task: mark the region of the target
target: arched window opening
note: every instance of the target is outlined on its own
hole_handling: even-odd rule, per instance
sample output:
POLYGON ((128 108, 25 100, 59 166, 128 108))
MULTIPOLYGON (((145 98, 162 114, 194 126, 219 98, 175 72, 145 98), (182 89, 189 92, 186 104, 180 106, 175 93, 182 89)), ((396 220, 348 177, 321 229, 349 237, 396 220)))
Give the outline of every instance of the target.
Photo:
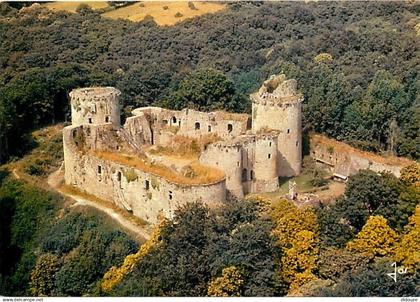
POLYGON ((92 118, 88 118, 88 123, 91 124, 92 124, 92 118))
POLYGON ((195 130, 199 130, 200 128, 200 124, 201 123, 197 122, 195 124, 195 130))
POLYGON ((149 190, 150 186, 150 182, 147 180, 145 180, 145 189, 148 190, 149 190))
POLYGON ((208 125, 208 132, 211 132, 212 130, 212 129, 211 125, 208 125))
POLYGON ((169 191, 169 200, 172 200, 173 198, 173 196, 172 191, 169 191))
POLYGON ((120 183, 121 182, 122 174, 123 173, 119 172, 117 174, 117 179, 120 183))
POLYGON ((109 121, 109 116, 106 116, 105 121, 106 122, 108 123, 109 121))
POLYGON ((228 124, 227 127, 229 133, 231 133, 233 130, 233 125, 232 124, 228 124))
POLYGON ((287 129, 287 134, 291 133, 290 132, 290 129, 287 129))
POLYGON ((271 154, 268 154, 268 159, 272 158, 271 157, 271 154))
POLYGON ((175 116, 173 117, 172 118, 172 122, 175 123, 177 122, 177 120, 175 116))
POLYGON ((102 173, 102 168, 99 164, 97 168, 97 173, 100 174, 102 173))
POLYGON ((254 172, 252 169, 250 172, 250 180, 254 180, 254 172))

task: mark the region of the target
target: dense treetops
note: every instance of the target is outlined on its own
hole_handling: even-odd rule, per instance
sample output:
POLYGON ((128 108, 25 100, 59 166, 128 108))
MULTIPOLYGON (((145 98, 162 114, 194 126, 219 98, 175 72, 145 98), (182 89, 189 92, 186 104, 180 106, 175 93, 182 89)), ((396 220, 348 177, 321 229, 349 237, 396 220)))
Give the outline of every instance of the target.
MULTIPOLYGON (((363 149, 419 158, 419 112, 418 37, 416 32, 418 5, 398 2, 282 3, 229 3, 229 9, 223 12, 186 21, 171 27, 159 27, 149 18, 139 23, 105 19, 90 10, 82 10, 78 13, 50 12, 40 7, 19 13, 13 4, 0 3, 0 163, 22 155, 31 147, 29 131, 40 126, 69 119, 68 92, 76 86, 111 85, 123 90, 122 101, 127 113, 136 106, 161 105, 171 108, 193 107, 202 110, 223 109, 246 113, 250 107, 247 94, 254 91, 269 75, 282 72, 297 79, 304 96, 304 127, 350 143, 363 149)), ((127 235, 117 230, 95 213, 59 210, 61 202, 59 197, 9 179, 6 172, 0 171, 0 293, 8 295, 33 295, 222 296, 322 295, 331 296, 416 296, 420 294, 418 270, 419 230, 419 165, 403 168, 400 180, 390 174, 362 171, 350 178, 344 195, 333 204, 301 208, 284 199, 271 204, 263 201, 234 201, 219 209, 208 209, 197 203, 180 209, 173 220, 165 222, 159 230, 158 243, 151 241, 139 248, 127 235), (410 269, 396 284, 386 275, 394 261, 410 269)))
MULTIPOLYGON (((59 197, 9 179, 6 173, 0 173, 0 214, 3 222, 0 232, 0 293, 10 295, 79 296, 83 295, 140 296, 271 296, 276 295, 377 296, 414 296, 419 294, 417 270, 419 262, 419 199, 402 201, 400 197, 407 189, 418 190, 413 184, 399 184, 400 195, 390 195, 397 201, 387 200, 388 206, 400 202, 417 205, 401 207, 402 211, 382 212, 380 206, 367 214, 361 211, 360 230, 351 223, 348 216, 359 199, 356 188, 363 189, 365 182, 374 194, 395 190, 395 180, 388 176, 363 171, 351 178, 344 198, 348 199, 348 209, 340 201, 328 207, 299 207, 287 200, 270 201, 262 197, 233 201, 220 208, 210 210, 199 203, 188 204, 176 212, 173 220, 164 220, 157 228, 151 238, 139 247, 102 215, 89 211, 60 209, 59 197), (398 287, 387 275, 394 261, 408 269, 406 274, 399 276, 398 287), (388 221, 394 221, 395 229, 388 221)), ((373 208, 368 199, 360 201, 373 208)))
POLYGON ((230 3, 228 9, 222 12, 185 21, 170 27, 159 27, 150 18, 137 23, 103 18, 89 9, 79 13, 51 12, 40 6, 20 12, 6 3, 0 4, 0 118, 0 161, 4 162, 11 156, 22 155, 28 145, 28 139, 25 135, 30 129, 69 118, 67 94, 72 88, 93 85, 113 85, 123 91, 122 100, 127 112, 133 107, 158 104, 173 108, 188 106, 205 110, 220 108, 235 111, 247 111, 250 107, 248 94, 256 90, 269 75, 282 72, 297 79, 305 96, 304 109, 304 127, 373 151, 387 151, 394 154, 418 158, 419 122, 418 90, 419 86, 416 24, 416 4, 399 2, 371 3, 345 2, 332 4, 311 2, 287 3, 230 3))

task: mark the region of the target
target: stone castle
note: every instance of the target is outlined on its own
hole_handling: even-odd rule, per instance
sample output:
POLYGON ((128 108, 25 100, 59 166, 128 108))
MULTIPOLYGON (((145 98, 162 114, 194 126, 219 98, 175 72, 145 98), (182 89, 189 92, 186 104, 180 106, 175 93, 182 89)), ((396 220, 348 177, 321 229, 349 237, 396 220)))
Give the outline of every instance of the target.
POLYGON ((120 118, 119 91, 111 87, 99 87, 75 89, 70 93, 72 125, 64 128, 63 133, 65 180, 66 184, 111 202, 145 220, 154 223, 159 215, 171 218, 176 208, 188 202, 200 201, 211 207, 217 206, 225 201, 230 194, 239 198, 250 193, 275 191, 279 186, 279 176, 294 176, 300 173, 302 161, 302 106, 303 97, 297 90, 297 82, 293 79, 287 80, 284 75, 270 77, 257 92, 250 96, 252 103, 252 115, 221 112, 201 112, 189 109, 177 111, 154 107, 136 108, 121 127, 120 118), (160 153, 159 150, 170 150, 179 137, 205 143, 199 145, 197 157, 160 153))

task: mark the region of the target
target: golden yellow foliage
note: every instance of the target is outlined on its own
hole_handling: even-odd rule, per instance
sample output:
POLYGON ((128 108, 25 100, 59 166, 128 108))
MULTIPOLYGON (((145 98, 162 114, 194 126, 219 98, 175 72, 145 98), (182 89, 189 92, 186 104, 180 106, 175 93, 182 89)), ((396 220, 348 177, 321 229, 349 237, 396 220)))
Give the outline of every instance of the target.
POLYGON ((302 286, 318 279, 311 271, 307 270, 303 271, 305 272, 297 273, 295 276, 293 281, 290 285, 288 293, 288 296, 295 296, 299 295, 300 289, 302 286))
POLYGON ((405 184, 409 185, 413 185, 417 188, 420 188, 420 163, 414 163, 409 165, 408 165, 401 169, 401 174, 400 178, 405 184))
POLYGON ((277 239, 278 244, 281 249, 289 248, 292 240, 300 231, 307 230, 312 231, 317 237, 318 233, 318 227, 317 218, 315 212, 310 207, 299 208, 293 203, 285 199, 281 199, 274 202, 271 211, 271 217, 275 224, 273 234, 277 239))
POLYGON ((304 230, 297 233, 295 237, 291 240, 292 247, 286 250, 282 258, 282 272, 281 274, 284 280, 295 287, 302 285, 309 275, 316 269, 317 265, 319 251, 317 238, 313 232, 306 230, 304 230))
POLYGON ((317 63, 329 63, 333 61, 333 58, 331 54, 327 53, 321 53, 314 57, 314 62, 317 63))
POLYGON ((104 292, 109 292, 117 285, 122 281, 125 276, 131 272, 136 265, 138 263, 160 242, 161 238, 160 236, 161 232, 161 224, 155 228, 149 240, 148 240, 142 245, 137 253, 128 255, 124 260, 123 264, 119 267, 112 266, 105 274, 102 280, 101 287, 104 292))
POLYGON ((317 268, 317 264, 319 253, 318 230, 319 228, 316 215, 312 208, 308 207, 299 208, 292 202, 285 199, 281 199, 274 202, 270 213, 275 226, 273 230, 273 234, 276 238, 279 247, 283 252, 281 271, 279 272, 282 279, 290 285, 290 290, 295 291, 297 287, 302 285, 307 281, 312 281, 313 271, 317 268))
POLYGON ((230 266, 222 270, 222 276, 218 277, 211 281, 208 285, 208 295, 216 297, 225 297, 240 296, 241 285, 242 286, 244 282, 242 278, 241 274, 238 269, 234 266, 230 266))
POLYGON ((415 213, 409 218, 409 223, 406 227, 405 234, 402 236, 395 249, 395 254, 394 256, 395 260, 411 270, 415 271, 419 269, 420 263, 420 205, 418 205, 415 210, 415 213))
POLYGON ((349 251, 363 254, 368 257, 372 258, 376 256, 384 256, 388 254, 392 251, 394 245, 398 237, 397 233, 388 226, 387 221, 384 217, 380 216, 370 216, 366 223, 363 227, 361 231, 356 235, 356 238, 349 242, 346 247, 349 251))
POLYGON ((414 28, 416 32, 416 35, 419 36, 420 36, 420 23, 417 23, 414 28))

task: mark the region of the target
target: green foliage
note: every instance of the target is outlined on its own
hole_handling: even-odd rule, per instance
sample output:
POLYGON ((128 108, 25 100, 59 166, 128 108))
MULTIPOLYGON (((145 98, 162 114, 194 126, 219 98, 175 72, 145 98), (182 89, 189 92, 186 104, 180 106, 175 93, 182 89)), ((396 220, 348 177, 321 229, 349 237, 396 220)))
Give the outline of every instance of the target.
POLYGON ((124 176, 127 180, 128 183, 134 181, 138 179, 138 176, 134 169, 127 169, 129 170, 124 170, 123 172, 124 176))
POLYGON ((284 72, 290 77, 296 77, 305 97, 304 120, 305 127, 372 150, 386 149, 397 154, 418 158, 419 121, 420 115, 417 97, 420 85, 419 76, 415 67, 419 63, 415 47, 418 37, 415 30, 412 17, 417 12, 415 4, 395 2, 391 3, 374 3, 367 8, 359 2, 326 4, 314 3, 287 3, 283 4, 273 3, 230 3, 228 9, 216 14, 200 17, 200 26, 196 27, 196 20, 187 20, 171 27, 160 27, 148 18, 139 23, 102 18, 99 13, 87 10, 77 14, 48 11, 41 6, 17 15, 17 9, 29 3, 1 3, 0 25, 2 38, 0 45, 0 142, 0 161, 4 162, 12 156, 21 156, 29 147, 24 134, 34 127, 65 119, 64 113, 67 109, 67 94, 73 87, 95 85, 116 85, 121 91, 124 108, 162 104, 171 108, 189 106, 191 93, 179 91, 180 83, 198 70, 220 70, 228 79, 232 79, 239 93, 231 91, 229 80, 214 83, 229 88, 220 95, 209 91, 208 98, 200 99, 195 105, 204 109, 219 108, 235 111, 249 111, 249 101, 245 95, 256 90, 264 79, 274 73, 284 72), (16 81, 29 74, 33 74, 22 81, 16 81), (55 81, 49 74, 58 75, 55 81), (315 57, 322 63, 312 62, 315 57), (211 96, 222 96, 213 100, 211 96))
POLYGON ((180 83, 178 88, 169 102, 168 105, 175 109, 191 108, 203 111, 208 111, 224 109, 230 111, 241 112, 245 110, 246 103, 236 94, 234 84, 223 72, 212 69, 199 69, 188 74, 180 83))
POLYGON ((394 176, 390 174, 378 174, 372 171, 366 170, 362 170, 357 174, 350 177, 345 192, 344 197, 337 201, 337 206, 344 217, 356 231, 360 231, 369 216, 376 215, 381 215, 388 219, 392 226, 396 226, 399 219, 397 209, 398 199, 402 189, 400 181, 394 176))
POLYGON ((343 120, 347 131, 344 135, 349 142, 361 140, 371 142, 371 149, 375 151, 382 149, 387 149, 394 153, 396 152, 396 147, 399 129, 399 125, 402 121, 398 118, 401 111, 409 108, 410 104, 403 85, 388 72, 380 69, 375 75, 366 92, 362 99, 360 99, 350 105, 346 110, 345 116, 343 120))
POLYGON ((420 282, 418 274, 406 274, 398 275, 398 279, 395 283, 387 274, 393 271, 392 260, 386 258, 381 261, 373 263, 351 272, 344 277, 334 286, 321 289, 314 293, 314 296, 353 297, 401 297, 418 296, 420 292, 419 283, 420 282))
POLYGON ((350 83, 346 79, 344 74, 337 74, 329 65, 321 64, 312 67, 303 80, 304 85, 304 93, 309 96, 306 106, 304 108, 304 128, 308 130, 313 130, 334 137, 338 137, 341 135, 340 131, 342 128, 342 121, 345 108, 353 102, 350 83))
POLYGON ((54 289, 55 275, 58 270, 60 265, 59 258, 55 255, 47 253, 39 256, 36 262, 35 267, 31 273, 31 279, 30 281, 31 291, 34 296, 49 296, 54 289))
POLYGON ((321 241, 323 246, 329 246, 342 247, 360 230, 366 222, 368 217, 372 215, 381 215, 387 219, 391 227, 401 231, 408 222, 408 218, 413 214, 414 210, 420 199, 420 190, 412 185, 408 186, 394 176, 388 173, 378 174, 368 170, 360 172, 349 179, 344 196, 333 205, 326 206, 321 204, 316 210, 320 227, 321 241))
POLYGON ((333 247, 329 247, 329 248, 321 250, 318 263, 319 272, 319 276, 327 280, 332 280, 337 283, 344 275, 350 271, 355 270, 359 268, 365 267, 369 262, 369 258, 361 254, 351 252, 345 249, 340 249, 333 247))
POLYGON ((2 219, 0 230, 0 253, 1 257, 0 266, 0 273, 4 281, 3 286, 0 290, 1 294, 12 295, 29 295, 29 285, 30 273, 35 264, 36 259, 35 252, 38 243, 49 224, 52 220, 55 212, 62 200, 58 197, 46 192, 18 182, 7 179, 1 183, 0 190, 0 215, 2 219))
POLYGON ((152 176, 151 179, 151 187, 156 190, 159 190, 160 189, 160 185, 159 181, 156 177, 152 176))
POLYGON ((316 209, 318 223, 320 228, 320 234, 321 242, 323 246, 328 246, 343 247, 355 234, 354 228, 351 227, 348 222, 343 219, 341 211, 335 206, 326 206, 322 204, 316 209))
POLYGON ((48 231, 42 242, 42 248, 44 252, 51 253, 60 257, 63 264, 55 274, 53 294, 61 296, 80 296, 87 293, 94 294, 96 289, 96 284, 110 267, 121 263, 126 255, 134 252, 137 248, 136 244, 123 233, 118 230, 103 217, 93 212, 89 212, 82 213, 70 213, 55 223, 48 231))
POLYGON ((92 8, 87 4, 86 3, 82 3, 78 5, 76 9, 76 12, 82 14, 88 14, 93 12, 92 8))
POLYGON ((223 275, 223 269, 233 266, 241 271, 242 289, 241 293, 245 296, 272 296, 276 291, 274 272, 275 268, 275 251, 272 239, 269 234, 270 226, 269 222, 259 217, 258 207, 255 203, 244 201, 234 201, 219 209, 210 210, 197 203, 188 205, 177 212, 173 221, 168 221, 161 231, 162 240, 158 247, 145 256, 142 260, 114 291, 114 295, 142 296, 147 295, 184 296, 206 296, 209 282, 223 275))
POLYGON ((7 179, 0 182, 0 217, 2 222, 0 229, 0 275, 2 280, 0 290, 2 294, 14 296, 45 295, 80 295, 94 290, 95 282, 101 278, 104 272, 112 266, 120 263, 126 254, 133 252, 137 248, 136 244, 123 233, 115 229, 115 227, 104 222, 104 218, 95 213, 85 214, 71 213, 60 219, 56 219, 57 210, 62 203, 61 198, 48 192, 34 188, 29 185, 7 179))
MULTIPOLYGON (((0 143, 4 146, 0 150, 0 162, 4 162, 11 155, 22 155, 27 149, 31 147, 31 141, 27 135, 29 131, 35 128, 52 123, 63 120, 68 111, 67 94, 70 89, 87 84, 95 79, 88 80, 89 76, 89 70, 78 65, 69 64, 65 66, 61 65, 53 67, 37 68, 30 68, 23 72, 19 73, 0 89, 0 133, 0 143)), ((37 166, 31 169, 35 173, 42 173, 37 166)))

